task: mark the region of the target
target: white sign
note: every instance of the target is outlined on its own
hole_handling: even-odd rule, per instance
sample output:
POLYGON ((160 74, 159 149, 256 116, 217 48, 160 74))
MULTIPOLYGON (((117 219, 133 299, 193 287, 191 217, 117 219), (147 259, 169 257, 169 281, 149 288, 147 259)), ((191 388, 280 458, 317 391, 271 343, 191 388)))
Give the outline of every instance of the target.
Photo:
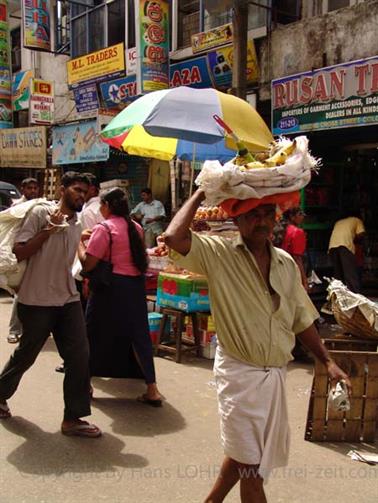
POLYGON ((127 76, 136 74, 137 66, 137 53, 136 48, 126 49, 126 74, 127 76))
POLYGON ((48 125, 52 124, 54 119, 54 98, 47 96, 32 95, 30 99, 30 124, 48 125))

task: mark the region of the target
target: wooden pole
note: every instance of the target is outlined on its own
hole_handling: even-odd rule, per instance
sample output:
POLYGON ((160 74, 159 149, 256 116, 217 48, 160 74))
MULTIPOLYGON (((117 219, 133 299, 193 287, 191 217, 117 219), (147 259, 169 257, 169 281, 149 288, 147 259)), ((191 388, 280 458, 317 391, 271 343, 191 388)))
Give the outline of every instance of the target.
POLYGON ((247 52, 248 30, 248 2, 245 0, 234 0, 233 7, 233 43, 234 47, 233 68, 232 84, 233 90, 233 94, 243 99, 246 99, 247 83, 246 73, 247 65, 247 52))

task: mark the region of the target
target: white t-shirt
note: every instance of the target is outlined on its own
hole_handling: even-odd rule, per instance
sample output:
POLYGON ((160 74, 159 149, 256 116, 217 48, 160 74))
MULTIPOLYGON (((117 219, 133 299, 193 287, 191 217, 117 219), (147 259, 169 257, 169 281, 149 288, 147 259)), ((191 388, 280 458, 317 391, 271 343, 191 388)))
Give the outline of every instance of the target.
POLYGON ((79 216, 80 221, 82 225, 83 229, 90 229, 92 230, 95 225, 104 221, 104 217, 102 215, 100 211, 100 196, 95 196, 85 203, 79 216))
POLYGON ((160 233, 162 228, 162 224, 160 221, 148 223, 145 221, 150 218, 154 218, 160 216, 165 218, 165 210, 163 205, 160 201, 156 200, 152 200, 151 203, 146 203, 142 201, 132 210, 131 214, 139 214, 143 216, 142 221, 142 226, 146 229, 151 229, 160 233))

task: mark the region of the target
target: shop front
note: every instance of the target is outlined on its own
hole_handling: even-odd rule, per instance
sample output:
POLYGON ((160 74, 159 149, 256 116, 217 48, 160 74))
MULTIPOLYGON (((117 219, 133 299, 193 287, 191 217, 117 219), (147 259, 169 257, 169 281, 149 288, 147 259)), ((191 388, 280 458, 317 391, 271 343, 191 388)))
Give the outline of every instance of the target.
POLYGON ((319 275, 331 276, 332 270, 327 250, 329 239, 334 222, 349 209, 356 209, 360 211, 367 233, 360 261, 362 272, 362 283, 365 292, 377 288, 378 270, 378 235, 376 223, 378 218, 378 205, 376 195, 378 187, 378 133, 378 56, 279 79, 272 81, 272 130, 274 134, 292 135, 305 134, 309 137, 312 154, 322 159, 322 166, 303 193, 303 204, 307 214, 304 226, 307 230, 309 257, 312 266, 319 275))

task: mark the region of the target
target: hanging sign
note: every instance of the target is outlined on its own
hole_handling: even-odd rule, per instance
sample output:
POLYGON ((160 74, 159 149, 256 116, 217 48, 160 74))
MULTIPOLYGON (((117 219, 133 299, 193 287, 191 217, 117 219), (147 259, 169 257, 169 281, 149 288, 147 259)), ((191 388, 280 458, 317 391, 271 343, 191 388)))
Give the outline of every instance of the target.
POLYGON ((169 88, 169 4, 168 0, 139 0, 139 4, 137 24, 137 52, 138 56, 137 61, 137 72, 138 94, 169 88))
POLYGON ((23 22, 24 46, 33 49, 37 49, 47 51, 51 50, 50 14, 50 0, 23 0, 23 22))
POLYGON ((29 108, 30 92, 30 84, 33 77, 33 70, 27 70, 25 71, 21 71, 13 75, 12 84, 12 102, 13 110, 16 111, 25 110, 29 108))
POLYGON ((126 74, 127 76, 131 75, 135 75, 137 72, 137 53, 136 48, 126 49, 126 74))
POLYGON ((0 131, 1 167, 30 168, 46 168, 46 130, 44 126, 34 127, 12 129, 8 129, 0 131))
POLYGON ((97 135, 97 120, 87 121, 79 124, 72 124, 53 128, 53 151, 52 160, 54 165, 59 165, 91 162, 104 161, 109 158, 109 146, 102 142, 97 135))
POLYGON ((5 128, 10 128, 13 126, 12 115, 11 88, 11 67, 10 44, 10 37, 8 17, 8 4, 7 0, 0 0, 0 129, 5 128))
POLYGON ((31 91, 29 113, 30 124, 52 125, 54 119, 54 83, 50 81, 46 81, 38 79, 31 79, 31 91))
POLYGON ((99 108, 99 102, 97 89, 96 84, 91 84, 93 85, 81 86, 73 90, 74 94, 74 98, 77 112, 81 113, 89 111, 96 110, 99 108))
POLYGON ((332 66, 279 79, 272 80, 272 124, 273 134, 291 133, 327 129, 361 126, 378 124, 378 56, 332 66))
POLYGON ((113 77, 119 76, 125 72, 125 66, 124 45, 122 43, 73 59, 67 62, 68 85, 71 88, 75 86, 77 87, 79 83, 90 83, 103 81, 113 77))
POLYGON ((112 108, 117 107, 121 104, 130 102, 134 100, 137 96, 137 90, 136 75, 118 79, 100 84, 101 92, 104 103, 107 108, 112 108))
POLYGON ((192 35, 191 37, 191 41, 193 53, 204 51, 232 42, 233 36, 232 28, 232 24, 227 24, 208 31, 192 35))
POLYGON ((207 62, 206 56, 202 56, 194 59, 170 65, 170 87, 187 86, 195 88, 205 88, 212 87, 212 82, 207 62))

